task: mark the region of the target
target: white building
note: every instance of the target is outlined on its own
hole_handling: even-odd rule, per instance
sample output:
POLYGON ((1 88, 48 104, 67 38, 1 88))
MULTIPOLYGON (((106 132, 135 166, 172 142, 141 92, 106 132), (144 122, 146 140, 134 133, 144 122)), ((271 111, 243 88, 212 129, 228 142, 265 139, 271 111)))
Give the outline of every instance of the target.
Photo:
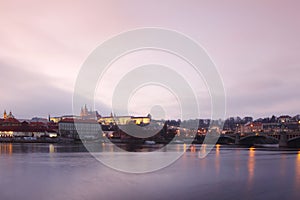
POLYGON ((80 139, 94 139, 99 138, 102 134, 101 128, 99 123, 95 120, 80 120, 76 119, 74 124, 74 119, 64 119, 60 121, 59 122, 59 132, 60 136, 65 138, 80 139), (80 133, 80 138, 79 136, 80 133))

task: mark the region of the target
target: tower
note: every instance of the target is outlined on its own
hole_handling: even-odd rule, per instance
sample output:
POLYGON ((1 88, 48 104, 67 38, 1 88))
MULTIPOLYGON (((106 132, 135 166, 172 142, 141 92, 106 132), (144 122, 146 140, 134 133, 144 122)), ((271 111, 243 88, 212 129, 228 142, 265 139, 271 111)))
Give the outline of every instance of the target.
POLYGON ((81 117, 85 117, 89 115, 89 113, 86 103, 85 106, 81 108, 81 112, 80 115, 81 117))
POLYGON ((86 104, 85 103, 84 112, 84 113, 86 117, 89 113, 88 109, 86 104))
POLYGON ((84 116, 83 109, 82 107, 81 109, 80 116, 83 117, 84 116))
POLYGON ((14 118, 14 117, 11 111, 10 111, 8 116, 6 117, 11 119, 12 118, 14 118))
POLYGON ((6 110, 4 110, 3 119, 7 119, 7 115, 6 110))

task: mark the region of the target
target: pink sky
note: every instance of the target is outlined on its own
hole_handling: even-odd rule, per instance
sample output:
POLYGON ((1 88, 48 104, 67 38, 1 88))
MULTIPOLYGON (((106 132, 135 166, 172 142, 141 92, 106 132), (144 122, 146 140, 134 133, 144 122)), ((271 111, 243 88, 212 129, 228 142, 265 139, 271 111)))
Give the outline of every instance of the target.
MULTIPOLYGON (((0 0, 0 84, 1 92, 0 111, 5 109, 12 110, 17 117, 27 118, 35 116, 59 115, 72 112, 72 95, 76 78, 82 64, 92 50, 112 36, 130 29, 144 27, 158 27, 176 30, 194 39, 205 48, 215 63, 222 77, 227 97, 227 116, 241 116, 250 115, 256 117, 285 114, 295 115, 300 113, 300 94, 299 90, 300 82, 300 44, 299 40, 300 30, 300 2, 296 0, 292 1, 279 1, 273 0, 265 1, 165 1, 69 1, 28 1, 0 0)), ((99 111, 105 114, 110 113, 106 105, 100 106, 99 111)))

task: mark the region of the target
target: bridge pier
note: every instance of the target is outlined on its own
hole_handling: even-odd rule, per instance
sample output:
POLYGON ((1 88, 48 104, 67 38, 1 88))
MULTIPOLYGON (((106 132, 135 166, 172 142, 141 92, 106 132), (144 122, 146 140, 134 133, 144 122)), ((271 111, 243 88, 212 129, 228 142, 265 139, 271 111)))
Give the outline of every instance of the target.
POLYGON ((286 132, 280 132, 279 147, 287 147, 288 145, 288 140, 286 132))
POLYGON ((240 144, 240 134, 238 133, 236 133, 235 138, 235 143, 236 145, 240 144))

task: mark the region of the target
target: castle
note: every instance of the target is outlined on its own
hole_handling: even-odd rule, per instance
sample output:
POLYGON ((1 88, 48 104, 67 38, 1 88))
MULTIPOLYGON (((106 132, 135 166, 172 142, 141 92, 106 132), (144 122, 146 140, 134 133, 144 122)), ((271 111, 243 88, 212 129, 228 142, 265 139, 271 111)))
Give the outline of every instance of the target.
POLYGON ((125 125, 133 122, 134 123, 138 125, 144 125, 149 124, 151 120, 151 116, 150 114, 144 117, 125 116, 119 116, 113 115, 111 112, 111 115, 106 117, 102 117, 97 111, 94 111, 90 110, 90 112, 85 104, 81 109, 80 116, 81 119, 97 119, 99 123, 100 123, 103 125, 110 125, 112 124, 125 125))
POLYGON ((101 118, 101 115, 96 111, 88 110, 87 105, 85 105, 85 106, 81 108, 81 110, 80 115, 81 119, 97 119, 101 118))

